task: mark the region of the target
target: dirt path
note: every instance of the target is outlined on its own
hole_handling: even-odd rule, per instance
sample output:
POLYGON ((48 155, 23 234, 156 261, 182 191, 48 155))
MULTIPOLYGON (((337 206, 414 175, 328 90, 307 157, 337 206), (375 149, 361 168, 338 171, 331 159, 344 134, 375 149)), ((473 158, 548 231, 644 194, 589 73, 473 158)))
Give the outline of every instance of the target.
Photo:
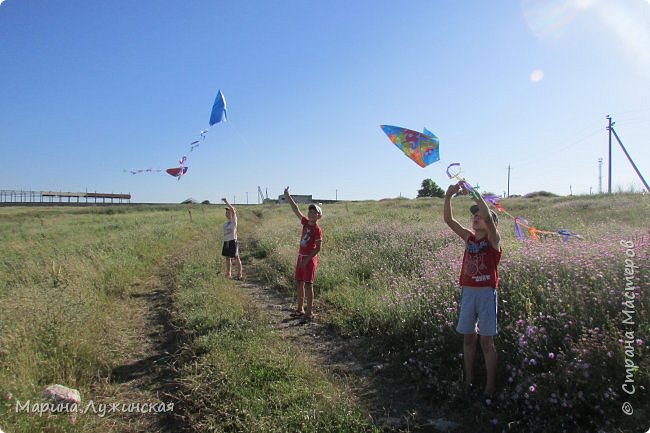
POLYGON ((135 316, 133 334, 133 338, 137 339, 138 350, 128 356, 128 361, 111 369, 110 379, 113 389, 111 397, 112 402, 129 403, 163 403, 165 408, 161 411, 162 406, 155 406, 155 410, 142 411, 121 411, 113 417, 112 431, 127 432, 140 431, 145 432, 176 432, 186 430, 182 413, 182 407, 178 405, 180 388, 178 383, 176 371, 186 360, 182 353, 183 330, 174 326, 174 317, 175 311, 172 295, 175 288, 174 275, 179 265, 179 258, 172 256, 164 259, 154 271, 154 275, 145 282, 132 287, 128 301, 135 316))
POLYGON ((415 380, 408 377, 408 369, 393 359, 383 358, 367 339, 357 338, 344 339, 332 331, 322 320, 326 312, 311 322, 291 317, 291 313, 295 311, 294 298, 274 289, 250 282, 240 282, 240 287, 248 292, 260 309, 268 314, 269 324, 287 339, 316 360, 318 365, 348 387, 359 402, 372 418, 374 423, 398 431, 425 432, 462 432, 461 426, 442 415, 430 392, 423 388, 419 388, 415 380))
MULTIPOLYGON (((461 425, 443 415, 440 408, 447 405, 418 384, 418 378, 408 377, 413 369, 405 367, 402 360, 383 355, 367 338, 342 338, 325 324, 326 312, 319 311, 315 320, 307 322, 290 316, 295 307, 293 297, 256 283, 243 281, 236 284, 248 293, 260 310, 266 314, 269 325, 316 362, 318 366, 332 375, 340 385, 348 389, 377 425, 386 427, 392 431, 419 432, 463 432, 461 425)), ((161 413, 123 413, 115 415, 111 431, 128 432, 136 431, 159 432, 192 431, 185 422, 182 402, 192 398, 178 394, 184 389, 178 381, 178 371, 185 362, 191 362, 192 353, 186 350, 187 336, 183 330, 174 326, 175 307, 173 301, 175 286, 174 276, 182 258, 173 256, 163 260, 149 280, 132 288, 129 301, 135 314, 142 316, 133 321, 140 324, 132 331, 140 343, 137 350, 128 356, 128 361, 113 368, 110 379, 113 389, 109 400, 125 402, 154 402, 175 403, 174 410, 161 413)))

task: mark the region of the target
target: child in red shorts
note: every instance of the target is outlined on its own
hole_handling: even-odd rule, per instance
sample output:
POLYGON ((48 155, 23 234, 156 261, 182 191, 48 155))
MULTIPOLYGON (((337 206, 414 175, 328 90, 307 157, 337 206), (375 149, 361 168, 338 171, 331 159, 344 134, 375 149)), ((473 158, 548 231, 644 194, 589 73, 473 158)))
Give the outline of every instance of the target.
POLYGON ((318 254, 321 248, 322 242, 322 230, 317 222, 322 216, 322 211, 320 207, 314 204, 309 205, 307 218, 302 214, 293 199, 289 193, 289 186, 284 191, 285 197, 290 204, 294 214, 300 218, 303 227, 298 257, 296 265, 295 276, 297 287, 297 314, 303 315, 310 320, 313 316, 313 301, 314 297, 313 284, 318 264, 318 254), (307 296, 307 304, 306 309, 303 308, 305 293, 307 296))

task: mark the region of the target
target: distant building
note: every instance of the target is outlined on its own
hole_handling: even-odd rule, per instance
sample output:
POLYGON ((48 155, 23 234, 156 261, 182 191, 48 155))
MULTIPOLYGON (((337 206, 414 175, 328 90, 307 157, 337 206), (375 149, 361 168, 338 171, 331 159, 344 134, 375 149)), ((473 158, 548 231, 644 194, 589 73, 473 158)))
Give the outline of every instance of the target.
MULTIPOLYGON (((292 195, 292 197, 297 204, 309 204, 314 203, 314 201, 312 197, 312 195, 292 195)), ((284 195, 280 195, 279 197, 278 195, 278 202, 279 204, 288 203, 284 195)))

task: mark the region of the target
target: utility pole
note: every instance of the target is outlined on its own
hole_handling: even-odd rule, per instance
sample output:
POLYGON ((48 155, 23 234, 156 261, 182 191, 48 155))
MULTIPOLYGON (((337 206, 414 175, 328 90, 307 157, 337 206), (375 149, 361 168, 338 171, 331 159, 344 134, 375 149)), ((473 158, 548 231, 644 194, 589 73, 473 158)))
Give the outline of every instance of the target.
POLYGON ((609 132, 608 163, 608 194, 611 194, 611 186, 612 164, 612 127, 613 125, 611 116, 607 114, 606 118, 608 121, 608 125, 607 129, 609 132))
POLYGON ((507 185, 507 196, 509 199, 510 195, 510 174, 511 168, 510 163, 507 168, 508 172, 507 185))
POLYGON ((601 194, 602 194, 602 170, 603 158, 598 158, 598 193, 601 194))
POLYGON ((646 191, 650 191, 650 187, 640 172, 629 154, 621 141, 613 127, 610 127, 610 137, 612 132, 617 141, 618 142, 629 161, 636 173, 639 177, 646 189, 646 191))

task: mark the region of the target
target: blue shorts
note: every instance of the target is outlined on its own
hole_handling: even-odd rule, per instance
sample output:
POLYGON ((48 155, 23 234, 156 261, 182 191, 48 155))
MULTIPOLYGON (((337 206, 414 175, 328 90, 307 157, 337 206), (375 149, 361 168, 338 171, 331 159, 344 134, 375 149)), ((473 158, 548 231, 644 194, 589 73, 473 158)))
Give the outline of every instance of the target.
POLYGON ((497 335, 497 293, 496 289, 487 287, 483 288, 470 287, 464 286, 462 290, 461 304, 458 324, 456 328, 457 332, 463 334, 472 334, 477 333, 484 336, 492 336, 497 335))

